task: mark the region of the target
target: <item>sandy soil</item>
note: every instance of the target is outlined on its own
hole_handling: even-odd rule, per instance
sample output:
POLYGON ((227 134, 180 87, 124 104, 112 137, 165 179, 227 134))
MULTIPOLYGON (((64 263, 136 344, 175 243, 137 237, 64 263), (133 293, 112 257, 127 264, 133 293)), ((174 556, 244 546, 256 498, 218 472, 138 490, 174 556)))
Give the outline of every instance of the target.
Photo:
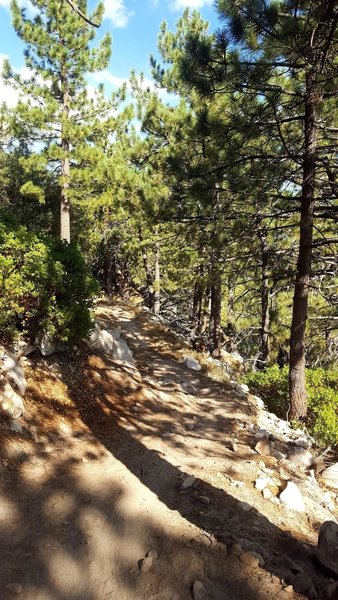
MULTIPOLYGON (((190 371, 177 360, 181 346, 175 337, 123 305, 99 307, 98 317, 111 327, 119 323, 136 359, 137 369, 101 356, 92 355, 85 348, 44 359, 34 356, 26 365, 29 386, 26 398, 28 407, 23 434, 1 431, 0 524, 0 599, 30 600, 192 600, 194 582, 203 581, 204 590, 195 589, 195 600, 284 600, 304 597, 285 590, 287 573, 310 572, 313 579, 320 579, 311 560, 311 552, 317 540, 316 524, 303 515, 293 517, 263 498, 253 485, 261 457, 250 448, 250 437, 243 426, 249 420, 255 421, 254 405, 236 396, 230 385, 217 383, 203 374, 190 371), (239 552, 238 543, 245 549, 258 551, 266 563, 260 568, 248 555, 239 552), (197 480, 184 494, 181 483, 192 474, 197 480), (155 550, 155 556, 149 571, 142 559, 155 550), (238 440, 235 453, 228 446, 234 439, 238 440)), ((263 458, 266 466, 275 460, 263 458)))

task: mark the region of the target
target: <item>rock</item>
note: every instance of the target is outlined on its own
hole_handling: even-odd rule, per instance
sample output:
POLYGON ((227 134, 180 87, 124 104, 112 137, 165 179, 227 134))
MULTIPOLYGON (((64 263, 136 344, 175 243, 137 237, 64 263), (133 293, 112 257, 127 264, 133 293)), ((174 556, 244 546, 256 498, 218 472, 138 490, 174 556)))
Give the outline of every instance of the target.
POLYGON ((192 588, 192 592, 194 600, 204 600, 205 596, 205 589, 204 584, 200 581, 195 581, 193 584, 192 588))
POLYGON ((262 494, 265 499, 269 500, 271 499, 273 495, 271 490, 269 488, 265 488, 262 490, 262 494))
POLYGON ((304 512, 305 508, 304 501, 301 493, 297 485, 293 482, 289 481, 284 491, 279 496, 280 500, 288 509, 300 512, 304 512))
POLYGON ((255 404, 256 404, 257 408, 264 409, 264 401, 259 397, 255 395, 251 395, 250 398, 255 404))
POLYGON ((323 495, 322 500, 322 504, 330 510, 332 510, 331 511, 335 509, 335 497, 333 493, 329 491, 326 491, 323 495))
POLYGON ((255 554, 249 551, 241 554, 240 557, 241 562, 245 564, 247 566, 251 568, 257 568, 259 565, 259 560, 255 554))
POLYGON ((199 362, 195 359, 193 357, 189 357, 187 356, 186 358, 185 356, 183 361, 186 366, 191 370, 199 371, 201 370, 201 366, 199 362))
POLYGON ((229 447, 232 451, 237 453, 239 449, 237 444, 233 441, 230 441, 229 446, 229 447))
POLYGON ((114 344, 113 353, 113 358, 129 363, 133 364, 134 362, 133 356, 131 351, 127 344, 124 340, 120 339, 116 339, 114 344))
POLYGON ((334 489, 338 490, 338 462, 333 464, 324 470, 321 474, 321 482, 325 485, 334 489))
POLYGON ((243 511, 248 512, 252 509, 251 505, 245 502, 241 502, 240 505, 240 507, 243 511))
POLYGON ((205 505, 209 505, 210 503, 210 498, 206 496, 199 496, 197 499, 199 502, 205 505))
POLYGON ((18 422, 12 421, 10 424, 9 429, 14 432, 20 434, 24 433, 23 432, 23 428, 18 422))
POLYGON ((184 480, 182 484, 181 485, 181 491, 187 491, 194 486, 197 480, 196 479, 194 476, 191 475, 184 479, 184 480))
POLYGON ((292 585, 296 592, 303 594, 305 593, 309 594, 310 592, 312 598, 313 596, 314 587, 311 579, 305 573, 299 572, 298 574, 292 577, 292 585))
POLYGON ((145 573, 150 571, 153 565, 153 558, 150 556, 146 556, 142 561, 140 567, 140 571, 141 573, 145 573))
POLYGON ((153 558, 151 559, 156 560, 158 558, 158 554, 156 550, 150 550, 147 554, 147 558, 153 558))
POLYGON ((338 600, 338 581, 332 582, 334 581, 331 581, 326 584, 325 589, 325 596, 326 600, 338 600))
POLYGON ((49 337, 47 333, 45 333, 37 344, 39 348, 42 355, 43 356, 48 356, 53 354, 57 351, 57 347, 55 343, 53 342, 52 338, 49 337))
POLYGON ((290 594, 293 593, 294 590, 292 585, 290 584, 291 585, 287 585, 284 589, 284 591, 290 594))
POLYGON ((322 524, 320 529, 318 541, 317 555, 319 562, 337 576, 338 576, 338 524, 333 521, 327 521, 322 524))
POLYGON ((294 440, 294 444, 299 447, 309 450, 312 446, 313 445, 313 441, 310 438, 306 437, 300 437, 294 440))
POLYGON ((269 434, 267 430, 265 429, 259 429, 255 434, 254 436, 255 440, 259 441, 261 439, 265 437, 268 439, 269 438, 269 434))
POLYGON ((91 333, 89 337, 88 342, 91 348, 96 351, 105 354, 112 356, 114 351, 115 339, 112 334, 105 330, 100 328, 100 327, 96 322, 94 330, 91 333))
POLYGON ((6 374, 6 377, 11 379, 17 387, 21 395, 25 394, 27 388, 27 384, 23 369, 22 368, 17 359, 13 354, 6 350, 4 352, 0 357, 3 363, 3 370, 6 374))
POLYGON ((270 445, 269 441, 267 437, 264 437, 259 440, 255 446, 255 449, 258 454, 265 456, 269 456, 271 452, 270 445))
POLYGON ((22 585, 21 585, 18 583, 10 583, 5 586, 7 590, 14 594, 20 594, 22 591, 22 585))
POLYGON ((284 454, 273 448, 272 448, 270 452, 271 456, 277 459, 278 460, 282 460, 286 459, 286 454, 284 454))
POLYGON ((24 411, 24 406, 23 401, 21 397, 2 376, 0 379, 0 405, 3 411, 8 414, 11 418, 16 419, 21 417, 24 411))
POLYGON ((263 491, 271 482, 271 481, 270 477, 265 477, 261 478, 258 478, 255 483, 255 488, 259 490, 259 491, 263 491))
POLYGON ((307 450, 301 447, 297 446, 290 446, 288 452, 288 459, 292 464, 293 466, 298 467, 310 467, 314 460, 312 454, 307 450))

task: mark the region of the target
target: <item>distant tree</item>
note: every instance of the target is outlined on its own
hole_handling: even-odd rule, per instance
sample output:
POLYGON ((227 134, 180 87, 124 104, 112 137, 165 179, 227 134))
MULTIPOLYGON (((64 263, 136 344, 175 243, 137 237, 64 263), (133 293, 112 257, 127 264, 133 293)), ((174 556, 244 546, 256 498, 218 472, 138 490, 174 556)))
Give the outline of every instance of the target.
MULTIPOLYGON (((26 163, 27 174, 34 168, 51 168, 59 175, 60 197, 60 238, 70 242, 70 204, 72 193, 71 169, 85 166, 91 152, 95 154, 94 143, 112 128, 111 115, 112 103, 105 100, 102 86, 89 98, 85 75, 107 68, 110 56, 111 40, 107 34, 97 48, 92 48, 91 43, 95 36, 94 30, 65 1, 49 0, 33 0, 32 4, 37 10, 36 17, 28 18, 24 10, 13 0, 12 5, 13 24, 16 31, 25 44, 25 61, 30 74, 22 78, 12 69, 7 61, 4 66, 4 80, 21 91, 21 98, 12 115, 12 134, 16 139, 29 145, 33 150, 26 163)), ((43 194, 28 177, 23 192, 29 195, 43 194)), ((98 24, 102 21, 103 5, 99 4, 92 17, 98 24)), ((78 4, 82 13, 86 13, 86 3, 82 2, 78 4)))

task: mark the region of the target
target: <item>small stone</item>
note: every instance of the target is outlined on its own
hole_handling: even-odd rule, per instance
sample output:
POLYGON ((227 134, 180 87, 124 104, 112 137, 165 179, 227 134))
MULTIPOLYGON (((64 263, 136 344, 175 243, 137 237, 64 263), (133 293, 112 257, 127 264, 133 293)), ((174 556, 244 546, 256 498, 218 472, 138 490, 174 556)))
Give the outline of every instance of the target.
POLYGON ((21 585, 18 583, 10 583, 5 586, 7 590, 14 594, 20 594, 22 591, 22 585, 21 585))
POLYGON ((244 502, 241 502, 240 504, 240 508, 244 511, 246 512, 250 511, 252 507, 248 503, 244 502))
POLYGON ((301 493, 297 485, 293 482, 289 481, 284 491, 279 496, 280 500, 288 509, 293 510, 300 512, 304 512, 305 508, 304 501, 301 493))
POLYGON ((200 581, 195 581, 193 584, 192 588, 193 596, 194 600, 204 600, 205 594, 205 589, 204 584, 200 581))
POLYGON ((194 423, 187 423, 186 426, 187 429, 191 431, 194 429, 195 425, 194 423))
POLYGON ((192 357, 185 357, 183 361, 187 367, 191 370, 199 371, 201 370, 201 366, 199 362, 195 359, 192 357))
POLYGON ((255 434, 254 438, 258 441, 259 440, 265 437, 268 438, 269 438, 269 434, 266 429, 259 429, 255 434))
POLYGON ((151 559, 156 560, 158 558, 158 554, 156 550, 151 550, 147 553, 146 557, 149 558, 153 558, 151 559))
POLYGON ((199 496, 197 499, 199 502, 205 505, 209 505, 210 503, 210 498, 206 496, 199 496))
POLYGON ((229 447, 232 451, 237 453, 239 448, 238 449, 238 445, 233 441, 232 440, 229 444, 229 447))
POLYGON ((265 456, 269 456, 271 451, 270 449, 270 445, 269 441, 267 437, 264 437, 259 440, 255 446, 255 449, 258 454, 265 456))
POLYGON ((254 568, 258 566, 259 566, 259 561, 255 554, 251 552, 244 552, 240 557, 241 562, 248 566, 249 567, 254 568))
POLYGON ((284 591, 290 594, 293 593, 294 589, 293 591, 293 587, 290 583, 290 585, 287 585, 284 589, 284 591))
POLYGON ((182 484, 181 485, 181 491, 187 491, 194 486, 197 480, 196 479, 194 476, 191 475, 184 479, 184 480, 182 484))
POLYGON ((261 491, 266 487, 268 486, 270 482, 270 478, 269 477, 266 477, 262 478, 258 478, 255 482, 255 488, 261 491))
POLYGON ((271 452, 271 456, 277 459, 277 460, 281 460, 286 459, 286 454, 284 454, 275 449, 272 449, 271 452))
POLYGON ((140 571, 141 573, 145 573, 150 571, 153 565, 153 557, 149 556, 148 556, 143 559, 140 567, 140 571))
POLYGON ((264 498, 269 500, 271 499, 273 495, 270 489, 269 488, 265 488, 262 490, 262 494, 264 498))

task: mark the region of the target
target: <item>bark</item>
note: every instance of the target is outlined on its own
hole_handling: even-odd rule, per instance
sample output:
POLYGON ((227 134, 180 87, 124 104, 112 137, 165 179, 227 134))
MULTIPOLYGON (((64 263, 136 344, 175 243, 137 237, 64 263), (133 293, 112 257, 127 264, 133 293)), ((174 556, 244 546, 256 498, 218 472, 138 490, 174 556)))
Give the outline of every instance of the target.
POLYGON ((261 263, 262 267, 261 274, 261 344, 260 359, 258 362, 257 367, 261 369, 265 368, 269 360, 270 346, 270 301, 269 278, 268 272, 269 254, 266 232, 262 231, 260 234, 261 248, 261 263))
POLYGON ((212 355, 216 358, 220 358, 221 343, 222 339, 221 320, 222 297, 221 290, 221 280, 220 273, 216 270, 213 274, 211 289, 211 305, 210 318, 212 341, 212 355))
POLYGON ((156 228, 155 254, 154 277, 154 307, 153 311, 156 316, 160 313, 160 245, 158 237, 158 232, 156 228))
POLYGON ((197 275, 194 287, 193 304, 192 312, 193 318, 193 325, 198 332, 201 326, 202 310, 204 290, 203 275, 203 265, 199 265, 197 271, 197 275))
POLYGON ((306 90, 304 124, 305 133, 303 167, 303 178, 300 221, 300 234, 299 249, 293 301, 293 310, 290 341, 289 390, 290 412, 288 417, 292 420, 305 418, 307 411, 307 398, 305 376, 306 357, 305 352, 305 339, 310 278, 311 272, 314 213, 314 199, 316 164, 316 105, 318 101, 314 72, 309 72, 306 77, 306 90))
MULTIPOLYGON (((154 312, 154 279, 151 270, 147 252, 145 247, 146 246, 142 245, 142 258, 146 279, 147 294, 148 302, 148 308, 154 312)), ((141 244, 144 240, 142 232, 142 228, 139 226, 138 230, 139 232, 139 237, 141 244)))
POLYGON ((202 335, 207 329, 208 328, 208 324, 210 312, 210 296, 211 288, 210 290, 210 285, 211 284, 207 285, 204 292, 203 305, 201 318, 199 326, 198 333, 202 335))
POLYGON ((110 296, 112 295, 113 291, 113 263, 111 251, 109 247, 105 247, 104 262, 104 278, 105 292, 110 296))
POLYGON ((60 207, 60 238, 70 243, 70 216, 69 197, 70 163, 69 159, 70 145, 66 129, 66 125, 69 117, 70 105, 70 100, 68 90, 67 73, 62 69, 60 80, 62 95, 62 113, 61 136, 62 159, 61 160, 61 184, 60 207))

